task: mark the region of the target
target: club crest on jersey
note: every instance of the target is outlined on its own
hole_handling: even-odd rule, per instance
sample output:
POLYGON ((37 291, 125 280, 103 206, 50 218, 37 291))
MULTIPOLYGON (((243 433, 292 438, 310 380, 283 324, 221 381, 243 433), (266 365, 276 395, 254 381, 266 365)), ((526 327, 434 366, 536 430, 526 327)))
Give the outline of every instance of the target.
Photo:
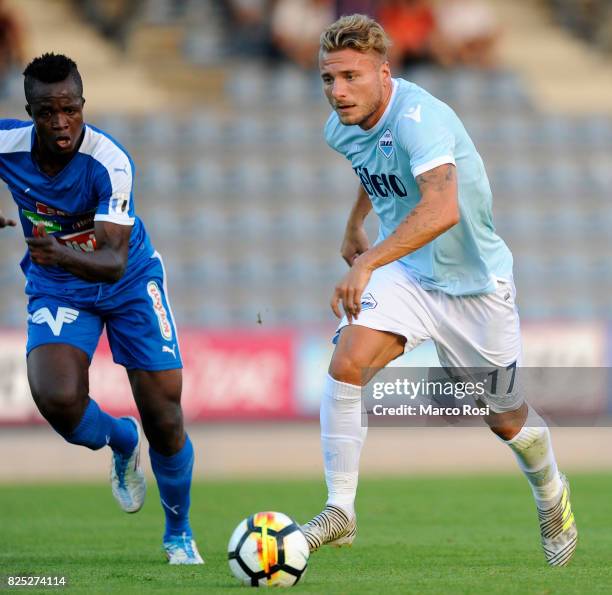
POLYGON ((376 300, 373 297, 371 293, 367 293, 362 296, 361 301, 361 310, 373 309, 378 305, 376 300))
POLYGON ((149 281, 147 285, 147 292, 152 301, 153 309, 157 317, 160 329, 160 333, 165 340, 170 341, 173 335, 172 326, 170 323, 167 312, 164 306, 160 289, 155 281, 149 281))
POLYGON ((393 143, 393 138, 391 133, 389 129, 387 129, 380 138, 378 142, 378 147, 383 154, 387 159, 390 158, 394 150, 393 143))

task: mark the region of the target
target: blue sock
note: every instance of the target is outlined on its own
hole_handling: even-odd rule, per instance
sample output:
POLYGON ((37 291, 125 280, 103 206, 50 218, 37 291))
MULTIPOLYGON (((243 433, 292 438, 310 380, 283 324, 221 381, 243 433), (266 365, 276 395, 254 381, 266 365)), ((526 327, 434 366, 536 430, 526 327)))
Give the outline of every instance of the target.
POLYGON ((137 437, 136 428, 130 420, 123 418, 116 418, 102 411, 94 400, 90 398, 82 418, 77 427, 71 433, 60 433, 67 441, 73 444, 85 446, 93 450, 97 450, 108 444, 114 450, 124 454, 129 454, 136 445, 137 437))
POLYGON ((194 458, 194 450, 188 435, 182 450, 171 456, 165 456, 155 452, 151 447, 149 451, 152 469, 156 478, 160 494, 161 501, 165 514, 166 523, 164 537, 164 542, 172 535, 181 535, 185 533, 189 536, 193 536, 189 521, 190 491, 194 458))

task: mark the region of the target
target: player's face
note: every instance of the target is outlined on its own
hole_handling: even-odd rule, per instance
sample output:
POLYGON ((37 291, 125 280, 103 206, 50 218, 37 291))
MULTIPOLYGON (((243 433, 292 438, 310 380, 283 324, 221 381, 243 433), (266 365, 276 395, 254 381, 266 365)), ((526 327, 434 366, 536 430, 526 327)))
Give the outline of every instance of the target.
POLYGON ((33 119, 38 140, 43 149, 55 155, 68 155, 76 150, 83 130, 83 108, 84 100, 80 94, 76 83, 70 77, 63 81, 49 84, 36 82, 28 105, 26 109, 33 119))
POLYGON ((382 60, 376 52, 363 53, 352 49, 344 49, 332 52, 321 52, 319 56, 319 66, 322 79, 324 92, 330 104, 344 125, 357 125, 366 130, 375 125, 384 112, 391 93, 391 76, 388 62, 382 60))

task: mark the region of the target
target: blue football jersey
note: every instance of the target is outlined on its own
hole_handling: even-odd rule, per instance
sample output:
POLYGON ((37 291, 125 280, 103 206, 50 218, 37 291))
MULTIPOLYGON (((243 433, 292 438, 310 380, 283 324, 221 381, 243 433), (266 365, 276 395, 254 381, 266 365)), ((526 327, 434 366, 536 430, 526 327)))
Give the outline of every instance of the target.
MULTIPOLYGON (((75 250, 89 252, 95 250, 94 221, 104 221, 132 227, 126 276, 137 270, 154 252, 143 224, 135 214, 133 195, 134 164, 125 149, 106 133, 90 125, 85 125, 83 139, 79 149, 65 167, 54 176, 46 175, 37 165, 31 153, 36 134, 32 122, 0 119, 0 176, 6 183, 17 205, 24 236, 31 237, 35 226, 42 223, 50 235, 54 235, 60 242, 75 250)), ((60 286, 65 290, 91 287, 92 283, 79 278, 60 267, 47 267, 33 264, 27 250, 21 265, 29 284, 45 291, 52 291, 60 286)))
POLYGON ((420 249, 400 259, 425 289, 439 290, 452 295, 473 295, 495 291, 497 278, 510 279, 512 275, 512 255, 503 240, 496 234, 492 219, 492 193, 482 160, 459 118, 452 109, 417 85, 401 79, 393 79, 392 96, 384 114, 372 129, 364 130, 356 125, 344 126, 334 111, 328 120, 325 129, 326 142, 350 161, 380 220, 379 242, 388 237, 422 199, 415 178, 426 171, 447 163, 455 164, 457 169, 460 222, 420 249))

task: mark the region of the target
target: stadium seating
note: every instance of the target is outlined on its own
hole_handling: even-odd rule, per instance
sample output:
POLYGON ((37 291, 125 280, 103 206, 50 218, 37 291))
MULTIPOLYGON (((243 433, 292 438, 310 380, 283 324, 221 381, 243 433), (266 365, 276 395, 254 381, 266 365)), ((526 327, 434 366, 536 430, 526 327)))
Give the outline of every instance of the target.
MULTIPOLYGON (((105 115, 94 122, 114 135, 130 150, 137 166, 136 206, 166 262, 177 321, 206 325, 256 325, 259 311, 269 324, 315 324, 331 320, 327 301, 345 266, 338 253, 345 221, 358 184, 349 164, 325 146, 321 130, 329 113, 316 77, 293 70, 272 71, 248 67, 227 71, 225 99, 221 104, 174 117, 105 115)), ((522 317, 606 317, 612 315, 612 259, 612 209, 609 191, 612 184, 612 121, 604 116, 568 117, 538 112, 530 103, 521 81, 511 73, 440 72, 432 68, 406 74, 451 104, 464 121, 484 159, 494 193, 495 224, 515 254, 515 273, 522 317)), ((0 309, 0 326, 21 326, 23 319, 20 273, 16 264, 24 244, 13 231, 0 233, 0 279, 10 302, 0 309)), ((4 190, 3 204, 11 200, 4 190)))

